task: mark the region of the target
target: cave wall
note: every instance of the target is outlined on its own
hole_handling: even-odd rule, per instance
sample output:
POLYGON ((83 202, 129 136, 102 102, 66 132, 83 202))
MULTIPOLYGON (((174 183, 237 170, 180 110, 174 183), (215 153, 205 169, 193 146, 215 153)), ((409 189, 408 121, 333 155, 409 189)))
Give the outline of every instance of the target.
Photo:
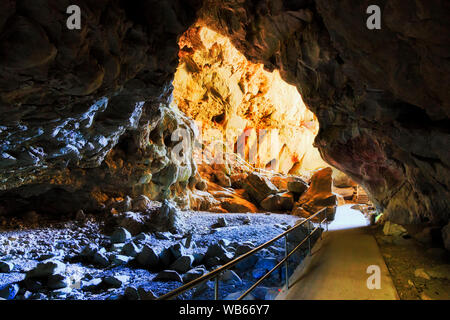
MULTIPOLYGON (((278 69, 283 79, 297 87, 307 105, 316 115, 321 126, 315 142, 325 160, 346 173, 368 190, 373 200, 389 219, 399 223, 446 222, 449 218, 449 90, 449 29, 450 3, 444 0, 407 0, 375 1, 382 9, 382 29, 369 31, 365 25, 367 8, 373 1, 281 0, 128 1, 108 0, 61 1, 57 0, 3 0, 0 16, 0 156, 1 197, 9 199, 49 192, 56 187, 91 194, 96 185, 112 190, 112 194, 135 192, 136 181, 152 181, 159 186, 161 182, 156 173, 165 170, 151 168, 145 150, 152 142, 142 144, 130 141, 143 141, 154 114, 167 114, 171 91, 170 83, 178 63, 177 38, 196 21, 230 38, 234 45, 253 63, 262 63, 269 72, 278 69), (69 4, 80 4, 83 14, 83 31, 65 30, 66 9, 69 4), (111 179, 118 174, 107 161, 112 158, 121 166, 128 165, 120 180, 111 179)), ((175 197, 180 175, 170 158, 164 167, 172 178, 153 193, 175 197)))
POLYGON ((193 139, 192 122, 169 108, 172 90, 171 82, 178 63, 177 37, 195 21, 195 13, 200 3, 195 1, 138 1, 94 0, 78 1, 44 0, 2 1, 0 12, 0 166, 0 194, 2 211, 21 211, 29 205, 35 210, 72 212, 81 206, 90 209, 101 209, 111 199, 144 193, 156 199, 181 195, 177 190, 185 188, 188 180, 195 174, 195 165, 187 153, 181 161, 176 161, 171 151, 174 145, 170 138, 171 133, 178 128, 188 130, 187 140, 193 139), (79 5, 82 13, 82 30, 68 30, 66 8, 73 4, 79 5))
POLYGON ((174 90, 173 92, 175 105, 188 116, 195 120, 201 134, 199 138, 214 158, 219 158, 224 153, 224 145, 229 153, 235 152, 253 166, 259 168, 265 168, 286 174, 295 174, 309 178, 312 171, 329 166, 322 159, 317 149, 312 145, 319 129, 319 125, 316 117, 305 105, 296 87, 288 84, 282 80, 277 70, 270 72, 264 70, 263 65, 251 63, 231 43, 229 39, 208 28, 194 25, 180 39, 180 63, 173 81, 174 90))
POLYGON ((201 20, 204 24, 227 35, 238 49, 254 62, 263 63, 268 70, 278 69, 285 80, 297 86, 305 102, 319 119, 320 130, 315 143, 326 161, 349 175, 368 190, 372 199, 388 218, 398 223, 447 222, 449 217, 449 121, 449 91, 443 83, 448 83, 450 65, 448 60, 449 46, 447 39, 449 34, 449 3, 445 1, 376 1, 382 9, 382 29, 373 31, 366 29, 366 9, 372 1, 260 1, 256 2, 238 0, 225 2, 210 0, 203 8, 201 20))

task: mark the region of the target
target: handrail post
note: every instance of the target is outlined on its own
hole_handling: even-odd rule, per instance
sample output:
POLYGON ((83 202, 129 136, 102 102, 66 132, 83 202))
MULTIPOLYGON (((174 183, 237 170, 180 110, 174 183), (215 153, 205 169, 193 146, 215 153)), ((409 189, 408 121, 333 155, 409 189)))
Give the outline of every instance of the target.
POLYGON ((311 255, 311 236, 310 238, 311 234, 310 224, 309 220, 307 224, 308 236, 308 243, 309 255, 311 255))
POLYGON ((217 276, 216 274, 215 280, 214 291, 214 298, 215 300, 219 300, 219 280, 220 272, 217 276))
POLYGON ((319 221, 320 235, 320 239, 322 240, 323 239, 322 236, 323 232, 322 231, 322 225, 321 227, 322 220, 319 221))
POLYGON ((286 290, 289 289, 289 285, 288 270, 288 242, 287 235, 285 235, 285 259, 286 257, 285 264, 285 280, 286 290))

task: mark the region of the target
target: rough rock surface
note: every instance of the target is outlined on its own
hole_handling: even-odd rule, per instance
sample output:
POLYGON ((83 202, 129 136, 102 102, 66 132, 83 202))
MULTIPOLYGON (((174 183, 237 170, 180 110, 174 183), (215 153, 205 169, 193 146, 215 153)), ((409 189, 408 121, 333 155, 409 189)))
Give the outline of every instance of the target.
POLYGON ((323 208, 330 208, 330 210, 334 210, 337 204, 336 195, 332 193, 332 169, 330 167, 319 170, 314 173, 311 179, 311 183, 308 189, 299 199, 295 204, 292 214, 306 217, 317 212, 318 211, 323 208))
POLYGON ((177 53, 178 49, 177 38, 193 21, 200 1, 160 1, 141 2, 130 5, 120 5, 118 1, 76 1, 83 14, 82 30, 68 30, 66 26, 68 2, 55 0, 31 1, 8 1, 0 16, 0 111, 2 115, 0 122, 0 196, 7 211, 18 211, 30 201, 36 210, 75 212, 80 207, 98 209, 110 197, 145 194, 154 199, 184 194, 175 188, 183 188, 196 169, 188 151, 181 159, 174 157, 171 151, 177 143, 170 140, 175 129, 185 129, 193 137, 192 125, 185 117, 168 108, 171 94, 170 82, 178 64, 177 53))
POLYGON ((209 0, 202 11, 202 21, 209 27, 229 36, 234 45, 253 62, 262 62, 268 70, 279 69, 283 79, 297 86, 306 104, 318 117, 320 130, 315 142, 324 160, 346 173, 356 182, 364 185, 379 208, 392 220, 398 223, 417 223, 427 220, 445 224, 449 217, 449 159, 448 148, 450 137, 448 130, 450 93, 441 83, 449 83, 450 65, 447 59, 449 48, 448 37, 450 30, 448 19, 450 7, 448 2, 441 0, 408 2, 403 0, 390 1, 382 6, 382 29, 373 31, 366 28, 366 9, 372 3, 367 0, 356 2, 349 0, 331 2, 326 0, 306 1, 281 1, 275 0, 256 2, 236 0, 223 3, 213 0, 209 0))
POLYGON ((238 50, 254 63, 262 63, 267 70, 279 70, 282 79, 296 86, 306 104, 317 117, 321 126, 315 144, 326 161, 349 175, 356 182, 364 185, 372 199, 387 218, 397 223, 417 223, 431 221, 444 225, 448 223, 450 191, 449 156, 449 90, 445 84, 450 82, 449 45, 448 41, 450 6, 447 0, 390 1, 382 3, 382 30, 368 30, 365 23, 370 0, 356 1, 308 0, 304 1, 196 0, 140 1, 132 2, 79 0, 85 22, 81 31, 68 31, 65 27, 67 2, 55 0, 26 1, 8 0, 0 15, 0 157, 1 205, 10 211, 18 211, 30 201, 36 206, 55 212, 63 210, 76 212, 80 207, 100 207, 110 197, 146 194, 152 199, 172 197, 185 204, 183 192, 195 168, 187 152, 181 164, 172 157, 173 142, 167 137, 178 128, 186 128, 193 133, 188 120, 169 108, 171 90, 170 83, 178 63, 178 38, 196 21, 228 37, 238 50))

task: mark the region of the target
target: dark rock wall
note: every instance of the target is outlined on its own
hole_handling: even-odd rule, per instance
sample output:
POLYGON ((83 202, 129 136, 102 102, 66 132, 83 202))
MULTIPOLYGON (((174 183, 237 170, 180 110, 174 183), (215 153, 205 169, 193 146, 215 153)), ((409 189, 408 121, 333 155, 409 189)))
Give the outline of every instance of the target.
POLYGON ((297 86, 304 100, 319 119, 321 129, 316 139, 316 144, 325 160, 346 173, 367 189, 378 206, 391 219, 399 223, 444 222, 449 218, 449 110, 449 64, 450 7, 448 1, 376 1, 382 10, 382 29, 371 31, 366 28, 366 8, 374 1, 307 1, 247 1, 239 0, 226 2, 209 0, 202 13, 204 23, 229 36, 237 47, 252 61, 264 63, 268 69, 279 68, 285 80, 297 86))
POLYGON ((375 1, 382 9, 382 29, 370 31, 366 27, 366 8, 374 1, 282 0, 205 0, 201 10, 199 0, 110 1, 8 0, 2 2, 0 17, 0 146, 1 153, 0 170, 1 191, 10 199, 16 195, 29 196, 51 191, 55 187, 87 194, 97 203, 108 195, 146 192, 154 197, 180 196, 187 176, 194 176, 195 167, 187 157, 182 174, 171 158, 163 137, 158 145, 144 137, 164 135, 165 123, 173 123, 169 131, 179 126, 189 127, 189 122, 166 108, 171 91, 170 83, 177 64, 177 39, 199 16, 199 22, 229 37, 238 49, 252 61, 264 63, 268 70, 279 69, 284 80, 297 86, 306 103, 317 116, 321 127, 315 142, 326 161, 348 174, 367 189, 378 206, 397 223, 444 222, 449 219, 449 73, 449 29, 450 3, 444 0, 407 0, 375 1), (67 5, 80 4, 83 14, 83 31, 68 31, 65 27, 67 5), (155 128, 159 122, 160 133, 148 134, 149 127, 155 128))
POLYGON ((177 192, 173 189, 185 187, 186 182, 195 172, 195 166, 187 156, 183 164, 174 163, 171 153, 170 133, 179 128, 185 128, 193 136, 191 123, 168 108, 172 92, 171 82, 178 63, 177 37, 194 22, 198 3, 184 0, 164 1, 134 1, 96 0, 76 1, 54 0, 8 0, 1 3, 0 27, 0 194, 5 211, 22 210, 29 203, 35 206, 42 202, 42 210, 72 211, 78 206, 94 209, 100 206, 109 198, 146 193, 155 198, 163 198, 177 192), (68 30, 66 8, 73 4, 80 5, 82 14, 82 30, 68 30))

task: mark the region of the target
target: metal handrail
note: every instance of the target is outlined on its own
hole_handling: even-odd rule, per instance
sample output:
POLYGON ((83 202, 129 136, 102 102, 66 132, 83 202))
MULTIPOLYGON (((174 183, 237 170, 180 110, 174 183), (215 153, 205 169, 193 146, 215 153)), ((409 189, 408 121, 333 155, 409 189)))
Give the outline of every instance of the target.
POLYGON ((311 244, 310 239, 313 234, 320 228, 323 223, 327 221, 327 217, 319 221, 319 225, 311 231, 308 224, 308 231, 309 233, 306 238, 301 241, 289 254, 287 251, 287 238, 288 234, 299 228, 304 224, 310 221, 321 213, 326 213, 327 208, 323 208, 314 214, 279 235, 244 254, 216 269, 204 275, 157 298, 157 300, 166 300, 174 298, 185 292, 210 279, 215 278, 215 300, 218 300, 218 289, 219 277, 222 272, 229 269, 238 263, 265 248, 285 236, 285 257, 271 270, 263 276, 243 294, 237 300, 241 300, 254 289, 274 271, 285 262, 286 274, 285 280, 286 284, 286 288, 289 288, 288 275, 288 258, 294 253, 308 240, 309 254, 311 254, 311 244))

